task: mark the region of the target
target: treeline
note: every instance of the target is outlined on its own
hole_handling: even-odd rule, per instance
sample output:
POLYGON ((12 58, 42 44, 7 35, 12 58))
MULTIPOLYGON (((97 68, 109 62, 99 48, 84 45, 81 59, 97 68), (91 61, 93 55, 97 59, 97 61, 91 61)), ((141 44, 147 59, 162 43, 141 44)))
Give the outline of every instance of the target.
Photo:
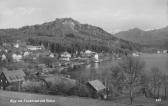
POLYGON ((92 50, 98 52, 114 52, 124 54, 128 53, 130 50, 126 48, 115 47, 109 46, 105 43, 104 42, 90 41, 83 40, 79 39, 78 40, 65 38, 66 39, 53 40, 55 41, 46 39, 33 38, 29 38, 28 41, 29 44, 36 45, 44 45, 44 47, 52 51, 52 52, 56 52, 58 53, 62 52, 67 51, 71 53, 75 53, 77 51, 88 50, 86 49, 92 50))

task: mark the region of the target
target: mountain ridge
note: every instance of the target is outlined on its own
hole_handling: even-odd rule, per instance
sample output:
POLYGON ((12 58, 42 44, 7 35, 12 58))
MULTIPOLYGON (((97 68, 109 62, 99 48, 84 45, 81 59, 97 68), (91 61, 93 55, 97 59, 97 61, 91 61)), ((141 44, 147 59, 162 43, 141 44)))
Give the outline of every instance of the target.
MULTIPOLYGON (((134 43, 123 40, 118 38, 99 27, 87 24, 82 24, 79 22, 71 18, 57 18, 53 21, 47 22, 42 24, 38 24, 29 26, 25 26, 17 29, 1 29, 0 31, 0 35, 1 39, 5 39, 9 41, 12 40, 18 40, 16 39, 32 41, 31 42, 31 43, 36 44, 46 43, 46 47, 48 42, 49 46, 52 46, 49 48, 58 48, 59 46, 59 50, 62 51, 67 50, 71 51, 78 50, 87 49, 91 49, 97 51, 121 51, 130 51, 133 49, 138 49, 139 45, 134 44, 134 43), (60 49, 60 48, 62 48, 64 49, 60 49)), ((57 50, 52 50, 55 51, 57 50)))
POLYGON ((168 46, 168 26, 158 29, 150 30, 146 31, 139 29, 133 29, 125 31, 122 31, 120 32, 113 35, 115 36, 122 39, 136 43, 143 45, 145 45, 159 48, 163 48, 168 49, 167 44, 168 46))

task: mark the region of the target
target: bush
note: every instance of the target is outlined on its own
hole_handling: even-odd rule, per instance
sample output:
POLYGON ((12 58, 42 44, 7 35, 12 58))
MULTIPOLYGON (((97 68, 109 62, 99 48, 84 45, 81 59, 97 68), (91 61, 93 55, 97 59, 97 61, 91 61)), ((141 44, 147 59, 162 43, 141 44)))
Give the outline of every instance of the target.
POLYGON ((74 95, 82 97, 92 97, 90 89, 85 85, 81 84, 79 85, 80 84, 77 85, 70 90, 68 94, 69 95, 74 95))
POLYGON ((8 86, 7 85, 6 90, 13 91, 19 91, 19 85, 17 84, 13 85, 15 84, 13 84, 8 86))
POLYGON ((46 93, 47 92, 46 88, 46 84, 45 86, 44 82, 40 81, 35 81, 31 80, 33 81, 27 80, 29 81, 25 81, 22 85, 23 92, 24 91, 30 92, 41 93, 46 93))

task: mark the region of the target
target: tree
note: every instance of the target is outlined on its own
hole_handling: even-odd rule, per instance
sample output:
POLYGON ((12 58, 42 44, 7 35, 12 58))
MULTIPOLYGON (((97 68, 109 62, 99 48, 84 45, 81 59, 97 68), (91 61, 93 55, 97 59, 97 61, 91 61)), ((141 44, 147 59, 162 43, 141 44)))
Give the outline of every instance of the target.
POLYGON ((168 82, 168 75, 164 75, 160 78, 162 78, 162 82, 164 86, 164 97, 166 100, 167 96, 167 92, 168 82))
POLYGON ((137 88, 141 86, 142 82, 141 84, 142 74, 143 76, 142 72, 143 74, 144 65, 145 65, 143 61, 142 61, 138 58, 133 57, 129 56, 128 57, 124 57, 122 61, 119 64, 121 68, 123 74, 122 74, 124 79, 123 82, 123 87, 127 88, 127 89, 129 92, 129 96, 131 104, 133 103, 134 97, 135 92, 136 94, 135 90, 137 90, 137 88))
POLYGON ((112 87, 112 91, 114 95, 115 96, 119 96, 122 92, 122 87, 123 89, 122 84, 122 83, 124 79, 122 78, 124 78, 123 75, 122 70, 121 72, 120 67, 116 66, 112 68, 111 71, 113 73, 110 74, 111 76, 112 87))
POLYGON ((154 92, 153 93, 154 97, 156 97, 156 92, 157 94, 157 97, 159 97, 159 94, 161 82, 161 76, 162 76, 160 72, 159 73, 159 68, 157 67, 153 67, 151 68, 152 74, 152 87, 154 88, 154 92), (157 92, 156 91, 157 89, 157 92))

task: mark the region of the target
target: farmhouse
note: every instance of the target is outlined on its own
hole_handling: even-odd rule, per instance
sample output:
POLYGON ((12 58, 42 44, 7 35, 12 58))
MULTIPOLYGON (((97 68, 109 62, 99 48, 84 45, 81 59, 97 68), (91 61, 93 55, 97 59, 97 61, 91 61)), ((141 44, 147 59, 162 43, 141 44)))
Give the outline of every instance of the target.
POLYGON ((16 70, 8 71, 7 69, 3 69, 3 70, 0 75, 0 88, 3 89, 4 89, 8 86, 12 84, 20 83, 20 82, 24 81, 25 73, 21 70, 16 70))

